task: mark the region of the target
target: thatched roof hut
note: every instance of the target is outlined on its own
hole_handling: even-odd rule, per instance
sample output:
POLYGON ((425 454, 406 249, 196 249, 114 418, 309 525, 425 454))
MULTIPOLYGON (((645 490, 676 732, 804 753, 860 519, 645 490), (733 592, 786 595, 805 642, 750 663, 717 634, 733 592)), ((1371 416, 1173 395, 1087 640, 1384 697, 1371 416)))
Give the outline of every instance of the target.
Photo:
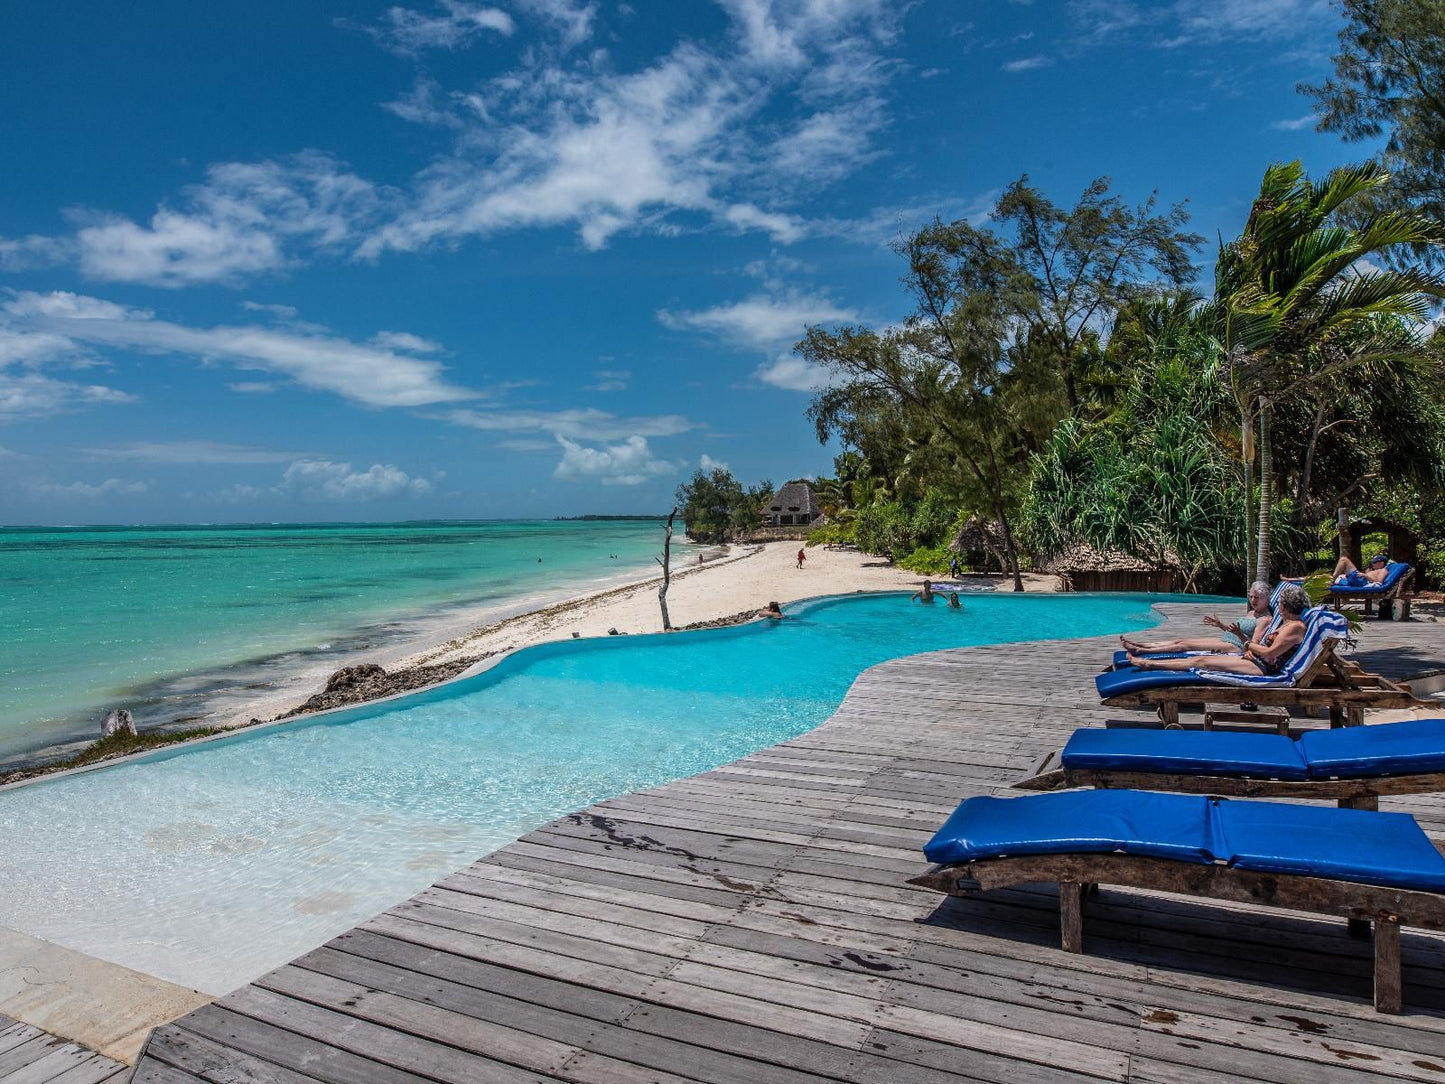
POLYGON ((1041 562, 1042 570, 1059 576, 1062 591, 1116 591, 1175 592, 1185 578, 1178 559, 1167 553, 1161 562, 1146 560, 1116 549, 1099 550, 1082 541, 1071 544, 1059 553, 1041 562))
POLYGON ((1006 557, 1007 544, 1001 524, 997 521, 975 514, 964 523, 948 546, 949 550, 961 554, 982 554, 985 558, 985 570, 987 566, 987 557, 991 556, 996 559, 1001 569, 1008 569, 1006 557))
POLYGON ((765 509, 763 517, 766 526, 811 525, 822 513, 822 509, 810 485, 803 481, 794 481, 783 486, 773 497, 765 509))

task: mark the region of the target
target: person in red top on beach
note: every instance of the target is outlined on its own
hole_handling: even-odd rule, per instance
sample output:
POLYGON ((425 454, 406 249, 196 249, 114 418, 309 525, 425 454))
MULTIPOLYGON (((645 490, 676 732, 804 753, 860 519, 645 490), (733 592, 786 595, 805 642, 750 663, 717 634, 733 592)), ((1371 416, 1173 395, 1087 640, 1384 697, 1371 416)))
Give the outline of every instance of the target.
POLYGON ((801 546, 797 553, 797 568, 802 570, 806 558, 805 549, 801 546))

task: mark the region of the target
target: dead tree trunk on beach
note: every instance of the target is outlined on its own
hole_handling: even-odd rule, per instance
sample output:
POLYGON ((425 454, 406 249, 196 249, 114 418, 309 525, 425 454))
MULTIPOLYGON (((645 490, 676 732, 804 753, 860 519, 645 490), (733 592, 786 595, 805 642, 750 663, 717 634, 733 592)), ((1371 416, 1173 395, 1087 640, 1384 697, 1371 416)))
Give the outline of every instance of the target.
POLYGON ((663 570, 663 580, 658 592, 659 603, 661 611, 663 631, 672 631, 666 597, 670 583, 670 542, 673 532, 673 524, 677 509, 675 505, 667 518, 664 540, 664 552, 662 558, 657 559, 663 570))

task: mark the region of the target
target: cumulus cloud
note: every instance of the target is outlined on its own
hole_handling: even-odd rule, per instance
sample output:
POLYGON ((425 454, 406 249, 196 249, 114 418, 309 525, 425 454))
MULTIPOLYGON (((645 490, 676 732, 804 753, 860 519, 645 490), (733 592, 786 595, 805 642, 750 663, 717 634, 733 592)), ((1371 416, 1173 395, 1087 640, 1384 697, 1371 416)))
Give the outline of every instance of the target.
POLYGON ((1277 120, 1270 125, 1273 130, 1282 131, 1297 131, 1314 127, 1319 120, 1319 115, 1311 113, 1294 119, 1277 120))
POLYGON ((92 499, 116 495, 132 495, 146 492, 148 486, 143 482, 111 478, 97 484, 83 482, 59 483, 43 480, 33 482, 30 488, 39 493, 54 497, 92 499))
POLYGON ((704 310, 676 312, 662 309, 657 317, 665 326, 678 330, 697 330, 741 345, 769 349, 798 340, 810 325, 860 322, 859 314, 824 297, 793 293, 780 297, 760 293, 740 301, 716 306, 704 310))
POLYGON ((10 239, 0 237, 0 271, 18 272, 58 265, 68 261, 71 257, 71 245, 63 239, 38 235, 31 235, 24 238, 10 239))
POLYGON ((511 34, 521 19, 542 31, 509 69, 477 85, 448 89, 427 74, 384 109, 408 121, 451 129, 455 142, 398 189, 367 181, 333 158, 313 151, 273 161, 213 164, 203 182, 162 203, 145 222, 97 209, 77 214, 74 236, 0 241, 0 268, 73 260, 89 278, 173 288, 212 283, 231 285, 284 270, 318 253, 365 259, 512 230, 559 227, 575 230, 584 248, 599 249, 623 232, 671 233, 708 226, 764 232, 780 244, 798 240, 809 228, 788 206, 878 157, 878 134, 890 123, 891 85, 904 66, 891 54, 903 8, 885 0, 722 0, 731 30, 710 41, 689 38, 631 70, 619 70, 614 54, 599 49, 580 59, 570 51, 595 35, 598 4, 581 0, 510 0, 509 10, 468 0, 441 0, 428 6, 390 8, 370 31, 392 50, 412 55, 511 34))
POLYGON ((762 383, 787 390, 814 393, 828 386, 830 382, 830 376, 826 369, 799 357, 784 355, 761 365, 754 371, 754 378, 762 383))
POLYGON ((651 478, 674 473, 679 469, 677 465, 654 457, 645 437, 634 435, 615 445, 591 448, 559 435, 556 439, 564 454, 552 473, 556 478, 573 481, 594 481, 607 486, 640 484, 651 478))
POLYGON ((35 371, 10 371, 0 368, 0 423, 72 412, 89 406, 135 402, 135 397, 121 390, 101 385, 54 378, 35 371))
POLYGON ((240 369, 261 370, 288 377, 303 387, 336 393, 353 402, 373 407, 413 407, 477 397, 475 392, 447 383, 442 364, 382 345, 357 343, 334 335, 304 328, 250 325, 197 328, 157 319, 150 311, 126 308, 103 300, 59 291, 45 294, 18 291, 0 306, 0 320, 8 323, 11 331, 24 335, 38 333, 76 350, 82 346, 103 346, 161 354, 178 354, 209 362, 224 361, 240 369))
POLYGON ((184 441, 136 441, 114 446, 81 449, 88 457, 104 460, 124 460, 163 464, 256 464, 282 462, 303 458, 301 453, 205 440, 188 440, 184 441))
POLYGON ((92 211, 78 213, 74 245, 81 273, 92 279, 175 288, 207 283, 234 284, 256 274, 281 270, 290 261, 289 244, 300 241, 314 249, 338 251, 378 216, 385 200, 385 191, 355 175, 331 157, 317 152, 306 152, 281 161, 218 164, 209 168, 205 182, 185 190, 180 208, 161 207, 144 225, 118 215, 92 211))
POLYGON ((508 36, 512 35, 516 28, 512 17, 503 9, 453 0, 441 0, 429 13, 397 6, 387 9, 379 25, 366 28, 367 32, 388 50, 404 56, 416 56, 429 49, 456 50, 469 45, 485 32, 508 36))
POLYGON ((442 419, 457 425, 484 431, 546 433, 561 438, 597 441, 619 440, 630 436, 661 437, 676 435, 696 428, 685 416, 671 414, 665 415, 621 417, 606 411, 586 408, 555 410, 503 409, 457 409, 444 414, 442 419))
POLYGON ((730 471, 729 463, 718 460, 703 452, 699 459, 699 469, 705 472, 711 472, 714 470, 730 471))
POLYGON ((351 463, 316 459, 302 459, 292 463, 285 472, 278 488, 281 492, 293 494, 306 501, 349 502, 365 502, 385 497, 422 495, 431 492, 431 483, 425 479, 411 476, 393 465, 374 464, 365 471, 353 471, 351 463))
POLYGON ((1046 55, 1040 54, 1007 62, 1001 65, 1002 70, 1011 73, 1017 73, 1051 66, 1054 62, 1052 58, 1046 55))
POLYGON ((586 390, 601 392, 612 392, 626 390, 632 377, 631 371, 624 370, 600 369, 594 371, 593 375, 597 382, 587 386, 586 390))

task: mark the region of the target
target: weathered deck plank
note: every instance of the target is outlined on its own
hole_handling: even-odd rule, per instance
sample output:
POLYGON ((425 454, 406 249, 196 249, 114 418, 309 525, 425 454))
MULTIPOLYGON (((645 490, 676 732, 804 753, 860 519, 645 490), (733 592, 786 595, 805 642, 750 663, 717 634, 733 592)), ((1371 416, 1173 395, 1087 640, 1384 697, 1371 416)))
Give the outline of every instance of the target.
MULTIPOLYGON (((1312 1084, 1445 1078, 1445 939, 1411 932, 1403 938, 1407 1013, 1383 1018, 1370 1008, 1370 947, 1346 936, 1343 923, 1117 889, 1089 903, 1086 956, 1061 953, 1053 890, 1022 888, 967 901, 945 900, 904 883, 922 864, 919 847, 962 796, 1001 792, 1076 727, 1144 717, 1101 708, 1090 681, 1115 644, 1098 638, 938 652, 889 662, 862 674, 833 718, 815 731, 712 772, 613 800, 544 826, 248 987, 155 1033, 138 1067, 137 1081, 251 1080, 290 1084, 455 1080, 694 1081, 772 1084, 977 1081, 1048 1084, 1069 1080, 1229 1084, 1240 1079, 1312 1084)), ((1445 626, 1419 622, 1367 624, 1361 661, 1396 675, 1445 666, 1445 626)), ((1445 798, 1411 795, 1382 805, 1416 814, 1428 831, 1445 831, 1445 798)), ((1199 608, 1169 606, 1170 624, 1192 630, 1199 608)))

